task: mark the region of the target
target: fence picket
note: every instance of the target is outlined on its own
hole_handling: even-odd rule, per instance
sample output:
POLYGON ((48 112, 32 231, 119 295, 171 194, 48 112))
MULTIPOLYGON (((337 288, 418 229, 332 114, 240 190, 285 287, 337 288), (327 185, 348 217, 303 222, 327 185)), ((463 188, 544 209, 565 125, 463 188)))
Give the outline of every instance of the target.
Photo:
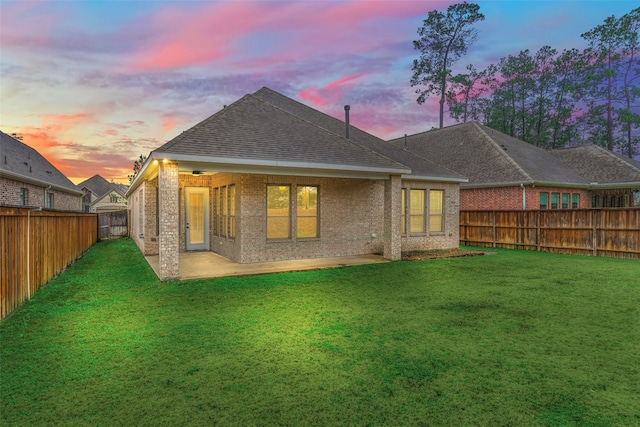
POLYGON ((522 249, 552 252, 634 259, 640 259, 640 208, 619 208, 613 209, 540 210, 536 211, 460 211, 460 243, 465 245, 522 249), (489 227, 493 232, 491 238, 486 231, 489 227))

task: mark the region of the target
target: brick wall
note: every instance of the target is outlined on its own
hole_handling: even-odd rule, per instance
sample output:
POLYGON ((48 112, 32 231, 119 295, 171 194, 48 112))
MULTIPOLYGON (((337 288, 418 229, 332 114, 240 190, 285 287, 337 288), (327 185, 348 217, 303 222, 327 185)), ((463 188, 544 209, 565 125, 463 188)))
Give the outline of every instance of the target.
MULTIPOLYGON (((523 207, 523 189, 519 186, 514 186, 510 187, 476 188, 460 188, 460 210, 521 210, 523 207)), ((577 189, 552 187, 525 186, 526 210, 536 210, 540 208, 540 192, 551 192, 574 194, 579 194, 579 208, 587 208, 591 207, 591 194, 588 190, 582 189, 577 189)))
MULTIPOLYGON (((0 205, 11 206, 21 206, 20 193, 22 188, 27 188, 27 197, 26 206, 36 208, 45 208, 45 188, 31 184, 25 183, 2 177, 0 177, 0 205)), ((54 203, 53 204, 53 210, 70 211, 82 211, 82 196, 52 189, 47 191, 53 194, 54 203)))

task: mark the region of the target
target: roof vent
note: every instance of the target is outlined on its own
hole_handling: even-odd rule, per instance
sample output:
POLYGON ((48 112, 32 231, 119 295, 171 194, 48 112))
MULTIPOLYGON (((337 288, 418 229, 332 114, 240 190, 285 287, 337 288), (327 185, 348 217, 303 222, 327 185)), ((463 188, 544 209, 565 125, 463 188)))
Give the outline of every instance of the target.
POLYGON ((350 132, 349 115, 350 107, 349 105, 345 105, 344 108, 345 112, 345 116, 346 134, 345 132, 346 139, 350 139, 349 130, 350 132))

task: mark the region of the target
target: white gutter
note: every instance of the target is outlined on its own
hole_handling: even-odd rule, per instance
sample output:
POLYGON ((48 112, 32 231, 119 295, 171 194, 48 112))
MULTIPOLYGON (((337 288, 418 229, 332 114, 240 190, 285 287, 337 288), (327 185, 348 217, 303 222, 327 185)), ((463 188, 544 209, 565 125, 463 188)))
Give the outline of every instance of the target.
POLYGON ((406 174, 404 174, 400 177, 404 180, 428 181, 444 182, 467 183, 469 180, 466 178, 459 178, 431 176, 425 176, 406 174))

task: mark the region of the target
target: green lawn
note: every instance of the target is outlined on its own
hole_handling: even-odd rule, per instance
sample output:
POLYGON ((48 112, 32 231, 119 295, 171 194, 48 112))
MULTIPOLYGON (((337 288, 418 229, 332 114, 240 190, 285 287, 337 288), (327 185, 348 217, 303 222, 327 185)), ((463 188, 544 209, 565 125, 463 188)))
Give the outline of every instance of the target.
POLYGON ((29 302, 0 323, 0 425, 434 425, 504 425, 597 426, 640 425, 640 262, 503 250, 489 256, 391 263, 307 272, 166 283, 160 283, 130 240, 100 243, 42 290, 29 302))

